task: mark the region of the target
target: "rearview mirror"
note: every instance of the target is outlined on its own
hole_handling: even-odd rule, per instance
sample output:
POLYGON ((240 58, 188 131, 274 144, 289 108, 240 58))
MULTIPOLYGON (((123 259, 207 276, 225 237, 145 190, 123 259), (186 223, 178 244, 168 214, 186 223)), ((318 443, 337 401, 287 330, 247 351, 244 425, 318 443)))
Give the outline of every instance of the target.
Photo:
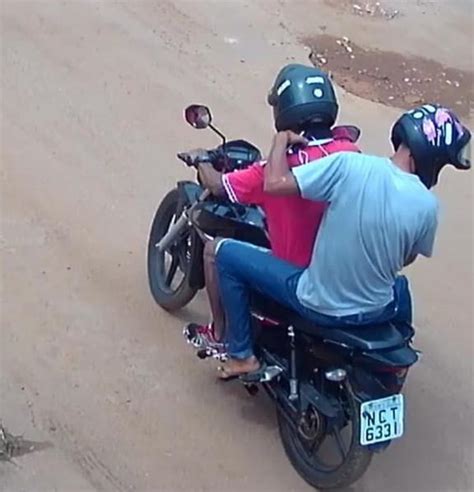
POLYGON ((207 106, 199 105, 194 104, 189 106, 185 110, 185 121, 192 126, 197 129, 204 129, 208 127, 211 123, 212 119, 211 112, 207 106))

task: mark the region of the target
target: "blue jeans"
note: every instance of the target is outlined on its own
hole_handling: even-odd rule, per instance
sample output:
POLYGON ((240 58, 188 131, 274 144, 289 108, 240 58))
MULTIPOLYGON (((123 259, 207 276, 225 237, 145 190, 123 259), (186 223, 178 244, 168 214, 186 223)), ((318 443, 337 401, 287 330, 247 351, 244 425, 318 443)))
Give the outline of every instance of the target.
POLYGON ((351 327, 384 322, 390 320, 403 321, 411 323, 411 298, 406 277, 398 277, 394 287, 395 300, 385 307, 373 312, 340 317, 327 316, 308 309, 300 303, 296 295, 298 281, 304 269, 295 266, 272 255, 270 251, 250 244, 229 239, 225 239, 217 246, 216 261, 223 304, 226 317, 226 339, 229 355, 235 358, 244 359, 253 355, 250 310, 250 292, 254 291, 272 299, 302 316, 323 326, 334 327, 351 327))

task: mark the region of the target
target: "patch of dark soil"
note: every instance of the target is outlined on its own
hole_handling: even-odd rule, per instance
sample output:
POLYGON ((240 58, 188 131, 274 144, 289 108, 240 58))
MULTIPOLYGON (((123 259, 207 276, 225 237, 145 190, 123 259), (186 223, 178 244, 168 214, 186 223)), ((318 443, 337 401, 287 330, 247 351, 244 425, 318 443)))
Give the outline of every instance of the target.
POLYGON ((472 107, 474 80, 473 73, 443 66, 435 61, 419 57, 407 57, 396 53, 362 48, 346 38, 338 38, 324 34, 314 37, 302 39, 303 43, 311 49, 309 57, 313 64, 329 72, 335 81, 347 91, 363 98, 395 107, 408 108, 428 102, 441 104, 451 108, 462 116, 469 116, 472 107))

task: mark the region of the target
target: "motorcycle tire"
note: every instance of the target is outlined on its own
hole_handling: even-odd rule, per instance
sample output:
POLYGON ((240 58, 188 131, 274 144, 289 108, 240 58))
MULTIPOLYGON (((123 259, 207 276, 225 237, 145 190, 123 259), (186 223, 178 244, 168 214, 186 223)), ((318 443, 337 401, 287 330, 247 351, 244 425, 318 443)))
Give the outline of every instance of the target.
POLYGON ((172 221, 176 214, 179 203, 179 193, 177 189, 173 189, 163 199, 158 208, 153 221, 149 237, 147 261, 149 286, 154 299, 162 308, 168 311, 175 311, 184 307, 193 299, 199 289, 191 287, 189 281, 190 269, 183 273, 184 277, 176 290, 166 287, 164 275, 164 254, 160 253, 156 245, 167 232, 172 221))
POLYGON ((348 453, 343 462, 334 470, 329 472, 318 468, 309 460, 307 455, 302 450, 297 430, 288 422, 286 417, 278 410, 277 415, 279 431, 285 452, 289 460, 299 475, 309 484, 319 490, 328 489, 337 489, 347 487, 359 479, 366 471, 371 461, 373 453, 367 447, 360 444, 360 420, 358 410, 358 405, 351 397, 351 404, 355 410, 352 424, 356 430, 353 435, 348 453))

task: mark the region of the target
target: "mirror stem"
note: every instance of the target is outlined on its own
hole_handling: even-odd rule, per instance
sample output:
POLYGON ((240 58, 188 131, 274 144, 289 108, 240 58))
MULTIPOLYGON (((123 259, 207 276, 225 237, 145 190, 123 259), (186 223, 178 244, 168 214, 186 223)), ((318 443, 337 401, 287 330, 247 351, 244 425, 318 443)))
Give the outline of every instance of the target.
POLYGON ((210 123, 208 124, 209 128, 215 132, 218 136, 220 136, 223 142, 223 145, 227 144, 226 143, 226 139, 225 135, 218 130, 215 126, 210 123))

